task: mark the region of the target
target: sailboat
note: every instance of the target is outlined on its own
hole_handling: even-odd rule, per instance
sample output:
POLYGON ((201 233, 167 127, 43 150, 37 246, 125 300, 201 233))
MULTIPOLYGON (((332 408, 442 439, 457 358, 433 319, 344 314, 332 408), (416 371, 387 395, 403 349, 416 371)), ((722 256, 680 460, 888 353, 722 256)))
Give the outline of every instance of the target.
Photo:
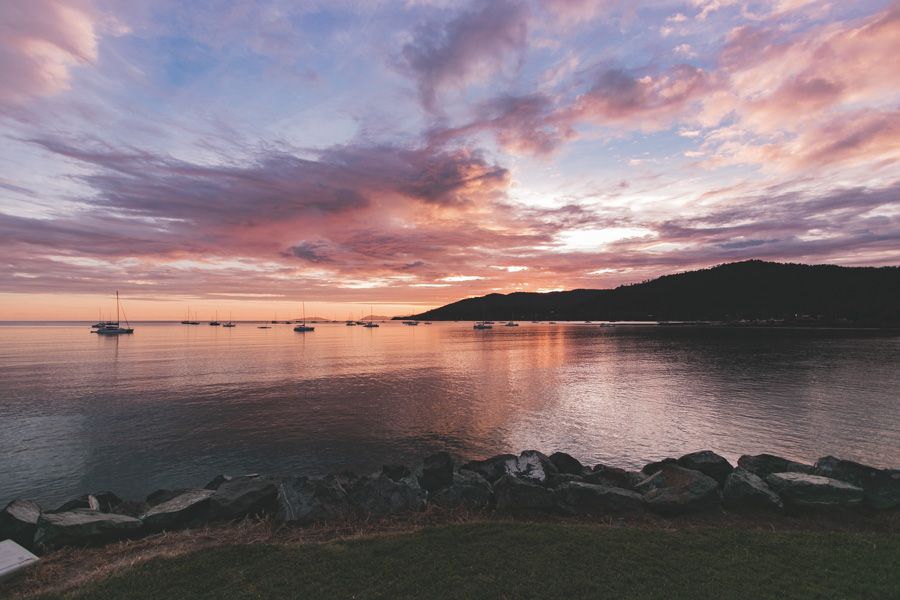
POLYGON ((479 321, 474 324, 473 329, 479 330, 492 329, 493 325, 489 322, 483 321, 479 321))
POLYGON ((378 328, 379 324, 374 322, 372 319, 374 315, 373 310, 371 304, 370 307, 370 311, 369 320, 364 322, 363 327, 368 328, 378 328))
POLYGON ((211 326, 220 326, 221 324, 218 319, 217 314, 217 310, 215 314, 215 319, 208 324, 211 326))
POLYGON ((236 326, 236 325, 232 318, 232 315, 233 314, 229 313, 229 321, 223 324, 222 326, 225 327, 232 328, 236 326))
POLYGON ((348 315, 348 319, 345 323, 346 326, 355 326, 359 323, 352 319, 352 313, 348 315))
MULTIPOLYGON (((132 334, 134 330, 127 321, 127 316, 125 319, 126 327, 121 327, 119 321, 120 307, 119 294, 117 290, 116 293, 117 318, 115 322, 108 322, 94 331, 98 334, 106 335, 132 334)), ((122 316, 124 316, 124 311, 122 311, 122 316)))
POLYGON ((295 326, 294 329, 295 332, 312 332, 315 328, 311 326, 306 325, 305 310, 305 302, 303 302, 302 307, 302 319, 301 323, 295 326))
POLYGON ((191 317, 190 307, 188 306, 187 316, 186 320, 181 321, 181 324, 192 325, 199 325, 199 321, 195 320, 192 320, 191 317))

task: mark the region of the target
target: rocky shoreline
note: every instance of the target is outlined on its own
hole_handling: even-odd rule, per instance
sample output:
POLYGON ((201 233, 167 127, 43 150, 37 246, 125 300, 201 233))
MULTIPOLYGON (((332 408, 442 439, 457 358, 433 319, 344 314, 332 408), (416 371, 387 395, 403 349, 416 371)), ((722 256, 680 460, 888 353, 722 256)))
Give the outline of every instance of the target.
POLYGON ((433 505, 447 509, 506 514, 545 514, 606 517, 646 511, 669 517, 707 512, 779 512, 789 514, 848 511, 876 514, 900 509, 900 469, 880 469, 828 456, 810 465, 767 454, 741 456, 736 467, 712 451, 702 451, 647 464, 641 471, 630 471, 602 464, 587 466, 565 453, 544 454, 530 449, 517 455, 507 454, 457 465, 448 453, 433 454, 414 467, 386 464, 380 473, 364 476, 344 472, 323 477, 218 476, 200 489, 156 490, 143 501, 123 500, 110 491, 87 494, 48 511, 28 500, 14 500, 0 514, 0 540, 8 538, 33 551, 46 552, 66 546, 93 546, 168 531, 188 529, 255 516, 269 516, 285 524, 308 525, 356 517, 375 518, 414 513, 433 505))

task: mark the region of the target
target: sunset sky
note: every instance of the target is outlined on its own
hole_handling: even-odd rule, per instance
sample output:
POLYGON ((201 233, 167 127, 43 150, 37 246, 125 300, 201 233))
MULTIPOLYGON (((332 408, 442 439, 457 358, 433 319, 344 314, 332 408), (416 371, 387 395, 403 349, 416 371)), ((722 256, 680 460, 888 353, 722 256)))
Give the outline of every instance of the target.
POLYGON ((182 319, 189 303, 203 318, 232 311, 235 318, 295 317, 304 299, 308 314, 344 318, 351 313, 401 314, 484 293, 610 287, 662 274, 748 258, 851 265, 900 264, 900 2, 780 0, 596 1, 572 0, 309 0, 5 0, 0 12, 0 319, 91 319, 120 289, 132 319, 182 319))

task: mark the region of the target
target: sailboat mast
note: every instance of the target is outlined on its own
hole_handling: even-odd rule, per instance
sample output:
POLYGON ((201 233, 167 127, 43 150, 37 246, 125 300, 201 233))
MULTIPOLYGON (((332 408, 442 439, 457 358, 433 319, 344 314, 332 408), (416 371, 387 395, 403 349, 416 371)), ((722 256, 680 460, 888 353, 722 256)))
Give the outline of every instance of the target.
POLYGON ((118 323, 120 319, 119 316, 119 293, 117 289, 116 293, 117 311, 117 317, 116 322, 118 323))

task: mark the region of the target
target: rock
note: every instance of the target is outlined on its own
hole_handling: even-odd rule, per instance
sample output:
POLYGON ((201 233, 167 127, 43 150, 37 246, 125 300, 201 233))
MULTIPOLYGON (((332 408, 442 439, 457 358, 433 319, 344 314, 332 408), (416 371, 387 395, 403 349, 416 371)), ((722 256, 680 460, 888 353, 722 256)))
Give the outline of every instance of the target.
POLYGON ((557 505, 561 511, 571 515, 594 514, 604 514, 628 512, 642 509, 644 505, 643 497, 635 492, 616 487, 579 482, 568 482, 560 485, 555 491, 555 497, 557 505))
POLYGON ((148 530, 152 531, 175 530, 199 525, 208 521, 210 510, 210 499, 216 490, 200 489, 202 490, 188 490, 166 501, 154 506, 140 516, 148 530))
POLYGON ((727 459, 709 450, 705 450, 687 454, 681 457, 677 461, 677 465, 700 472, 716 480, 720 486, 724 485, 726 479, 734 468, 727 459))
POLYGON ((634 487, 646 478, 642 474, 615 467, 611 467, 601 464, 594 466, 592 471, 584 475, 583 480, 587 483, 617 487, 633 491, 634 487))
MULTIPOLYGON (((151 507, 168 501, 190 490, 187 489, 177 489, 173 490, 165 489, 160 489, 153 492, 146 497, 146 503, 151 507)), ((209 487, 204 489, 210 489, 209 487)))
POLYGON ((375 477, 362 478, 355 482, 348 494, 350 502, 357 511, 365 516, 383 516, 418 511, 425 507, 425 493, 413 477, 395 481, 383 475, 375 477))
POLYGON ((783 506, 781 499, 763 480, 751 472, 739 467, 731 472, 726 479, 723 490, 723 502, 727 507, 735 509, 773 509, 780 510, 783 506))
POLYGON ((556 468, 548 457, 537 451, 529 450, 523 452, 518 456, 507 454, 497 456, 481 461, 472 461, 463 465, 460 470, 468 470, 476 472, 493 484, 506 474, 511 474, 520 478, 542 483, 546 480, 548 476, 558 472, 556 468))
POLYGON ((496 507, 498 511, 514 513, 549 512, 555 509, 554 491, 531 481, 524 480, 512 474, 508 474, 500 478, 494 485, 494 492, 496 500, 496 507))
POLYGON ((246 516, 263 514, 269 512, 274 513, 277 505, 278 490, 274 482, 253 476, 237 478, 221 484, 209 498, 210 506, 210 516, 212 520, 229 520, 238 519, 246 516))
POLYGON ((382 468, 382 473, 386 476, 395 481, 398 481, 411 475, 411 472, 409 468, 403 465, 384 465, 382 468))
POLYGON ((351 513, 351 505, 347 493, 337 478, 331 476, 324 478, 297 477, 280 482, 278 490, 278 517, 282 522, 305 524, 347 518, 351 513))
POLYGON ((544 483, 545 487, 555 488, 564 483, 584 481, 582 476, 565 473, 558 473, 550 476, 544 483))
POLYGON ((827 477, 794 472, 774 473, 768 476, 765 481, 779 495, 786 506, 793 508, 828 508, 851 507, 860 505, 864 497, 864 489, 849 483, 827 477))
POLYGON ((113 513, 104 513, 83 509, 75 509, 67 512, 42 514, 38 521, 34 542, 36 547, 47 549, 59 548, 65 546, 79 546, 96 545, 133 537, 140 533, 144 523, 138 519, 113 513))
POLYGON ((550 462, 555 466, 559 473, 563 474, 580 475, 584 472, 584 466, 576 459, 567 453, 561 452, 557 452, 550 455, 549 458, 550 462))
POLYGON ((760 454, 758 455, 744 455, 739 458, 738 465, 746 470, 751 472, 763 479, 774 473, 793 472, 812 474, 815 470, 812 466, 797 462, 777 456, 769 454, 760 454))
POLYGON ((494 483, 513 469, 516 463, 518 457, 511 454, 502 454, 483 460, 471 461, 462 465, 459 470, 466 470, 474 472, 480 475, 490 483, 494 483))
POLYGON ((206 490, 216 490, 224 483, 232 481, 233 477, 229 475, 225 474, 219 474, 204 486, 206 490))
POLYGON ((880 510, 894 508, 900 506, 900 470, 892 469, 880 469, 860 464, 852 461, 839 459, 832 456, 828 456, 819 459, 814 466, 816 474, 847 482, 863 489, 865 493, 864 504, 872 508, 880 510))
POLYGON ((423 470, 421 480, 421 486, 427 491, 432 492, 451 485, 454 483, 454 464, 452 459, 448 453, 444 452, 439 452, 426 457, 423 463, 423 470))
POLYGON ((67 501, 53 510, 45 511, 49 514, 67 512, 78 509, 82 509, 95 511, 99 511, 100 509, 99 501, 91 495, 86 494, 77 498, 67 501))
POLYGON ((113 510, 109 511, 115 513, 138 518, 150 508, 150 506, 146 502, 129 500, 124 500, 116 505, 113 510))
POLYGON ((661 469, 637 485, 635 490, 642 493, 645 501, 650 509, 665 515, 674 515, 700 511, 715 508, 720 502, 717 481, 698 471, 690 470, 670 463, 664 465, 661 469))
POLYGON ((464 508, 470 510, 484 510, 490 507, 493 501, 494 494, 490 483, 475 472, 465 470, 454 474, 451 485, 440 488, 430 497, 430 501, 436 505, 450 509, 464 508))
POLYGON ((38 521, 41 515, 41 508, 33 501, 17 499, 8 504, 0 514, 0 540, 10 539, 26 549, 32 549, 38 521))
POLYGON ((641 471, 644 475, 652 475, 660 471, 664 466, 672 464, 677 464, 677 460, 674 458, 665 458, 659 461, 649 463, 644 466, 641 471))

